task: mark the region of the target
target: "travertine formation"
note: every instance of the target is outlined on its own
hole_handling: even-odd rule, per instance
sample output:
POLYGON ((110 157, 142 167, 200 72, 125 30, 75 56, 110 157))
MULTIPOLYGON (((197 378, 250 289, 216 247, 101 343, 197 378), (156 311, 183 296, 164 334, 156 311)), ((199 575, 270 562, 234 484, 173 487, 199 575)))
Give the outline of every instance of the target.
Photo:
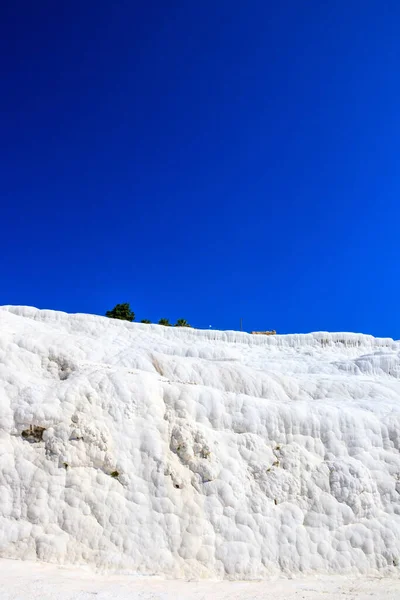
POLYGON ((205 331, 128 323, 89 315, 72 315, 23 307, 0 308, 0 556, 67 563, 86 563, 105 568, 124 568, 146 573, 163 573, 173 576, 252 578, 307 570, 371 572, 377 569, 396 569, 400 562, 400 345, 392 340, 346 333, 275 336, 257 336, 236 332, 205 331))

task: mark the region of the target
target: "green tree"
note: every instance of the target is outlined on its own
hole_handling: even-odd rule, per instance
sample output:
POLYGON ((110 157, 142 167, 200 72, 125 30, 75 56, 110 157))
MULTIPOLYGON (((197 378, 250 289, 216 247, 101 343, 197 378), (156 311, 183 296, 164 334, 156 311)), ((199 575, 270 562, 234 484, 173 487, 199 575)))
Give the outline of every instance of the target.
POLYGON ((146 319, 142 319, 140 322, 144 324, 151 324, 151 321, 146 319))
POLYGON ((123 304, 118 304, 111 310, 106 312, 105 316, 111 318, 122 320, 126 320, 131 322, 135 320, 135 315, 133 311, 131 311, 129 303, 121 303, 123 304))
POLYGON ((176 323, 175 322, 175 327, 191 327, 191 325, 184 319, 178 319, 176 323))
POLYGON ((171 324, 168 319, 165 319, 163 318, 159 320, 158 324, 160 325, 167 326, 171 326, 171 324))

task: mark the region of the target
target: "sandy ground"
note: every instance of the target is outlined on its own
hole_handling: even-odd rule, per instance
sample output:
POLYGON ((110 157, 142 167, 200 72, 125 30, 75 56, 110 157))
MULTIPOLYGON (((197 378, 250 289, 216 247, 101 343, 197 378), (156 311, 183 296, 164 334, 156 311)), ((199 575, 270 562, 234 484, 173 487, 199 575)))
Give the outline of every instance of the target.
POLYGON ((277 579, 269 581, 254 582, 202 581, 197 582, 171 581, 155 578, 145 578, 126 575, 99 575, 85 569, 52 566, 48 564, 17 561, 0 559, 0 600, 157 600, 205 600, 209 598, 217 600, 341 600, 369 600, 373 599, 386 600, 400 600, 400 576, 387 578, 375 577, 317 576, 292 579, 277 579))

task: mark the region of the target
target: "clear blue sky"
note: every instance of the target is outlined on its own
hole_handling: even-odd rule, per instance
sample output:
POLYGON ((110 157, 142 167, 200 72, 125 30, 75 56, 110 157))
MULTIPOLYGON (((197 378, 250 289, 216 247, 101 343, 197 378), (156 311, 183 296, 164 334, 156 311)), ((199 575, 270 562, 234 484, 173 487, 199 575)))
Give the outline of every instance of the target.
POLYGON ((400 1, 375 0, 329 2, 296 0, 268 1, 101 1, 2 1, 0 10, 1 86, 1 139, 0 304, 23 304, 74 312, 103 313, 118 302, 130 302, 139 319, 185 318, 195 326, 237 330, 242 316, 245 330, 274 328, 281 332, 304 332, 314 330, 357 331, 400 338, 399 307, 400 279, 400 1))

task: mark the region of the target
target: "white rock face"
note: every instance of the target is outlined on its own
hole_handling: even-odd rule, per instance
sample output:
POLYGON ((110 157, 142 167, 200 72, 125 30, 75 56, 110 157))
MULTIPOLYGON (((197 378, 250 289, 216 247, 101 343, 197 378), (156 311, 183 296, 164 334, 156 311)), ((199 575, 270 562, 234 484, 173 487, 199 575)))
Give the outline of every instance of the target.
POLYGON ((400 566, 400 343, 347 332, 263 337, 234 332, 199 331, 129 323, 88 315, 73 315, 24 307, 1 307, 0 312, 0 556, 63 563, 86 563, 102 568, 130 569, 144 573, 162 573, 172 576, 254 578, 278 573, 314 570, 367 572, 400 566))

